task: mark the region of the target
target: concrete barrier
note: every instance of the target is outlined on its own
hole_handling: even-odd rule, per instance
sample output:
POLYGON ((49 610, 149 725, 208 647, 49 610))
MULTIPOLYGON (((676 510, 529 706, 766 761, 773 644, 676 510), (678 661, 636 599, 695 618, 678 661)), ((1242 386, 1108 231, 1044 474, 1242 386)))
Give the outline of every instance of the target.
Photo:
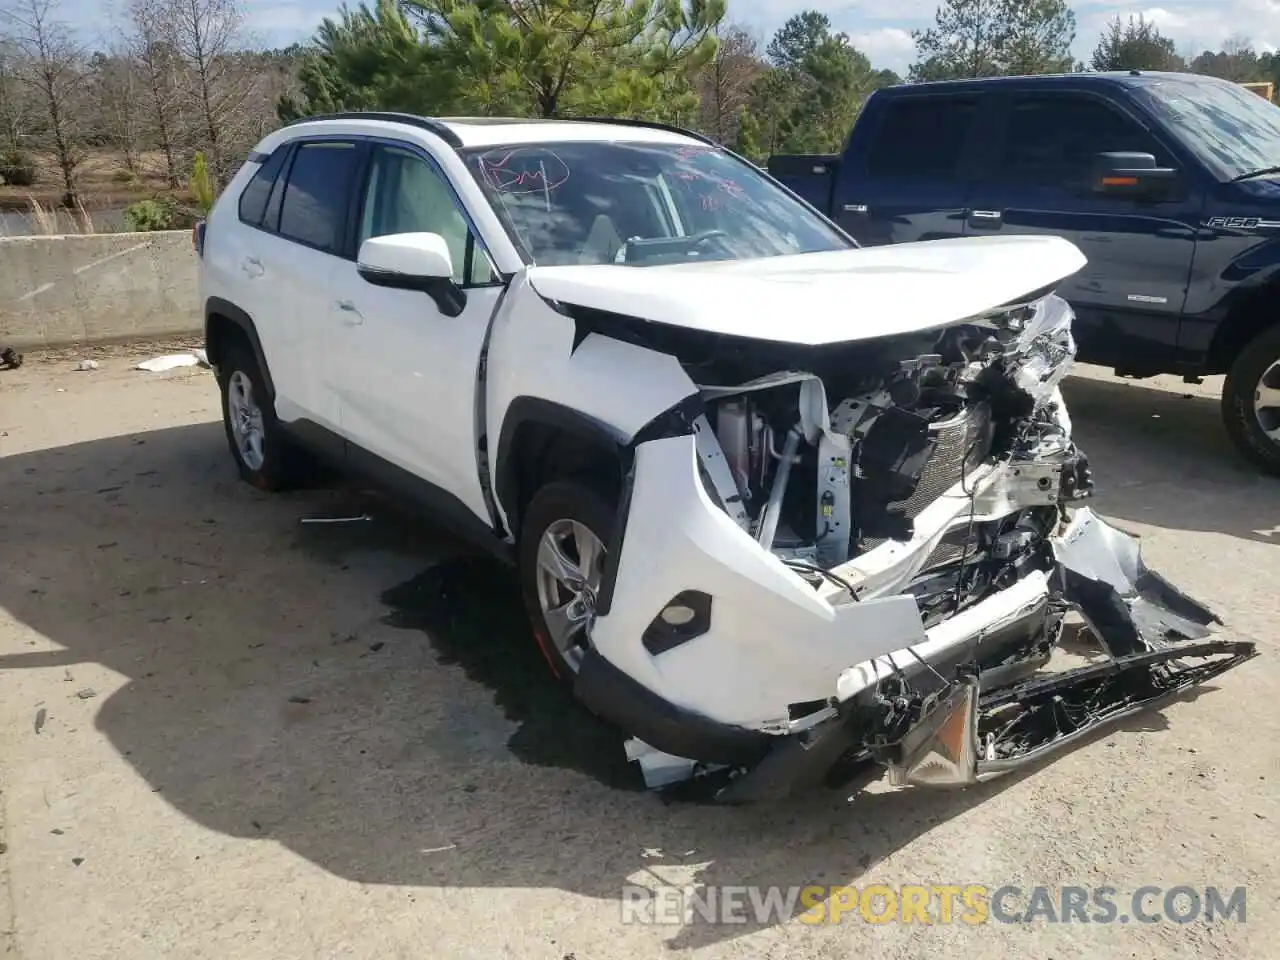
POLYGON ((64 236, 0 238, 0 347, 37 348, 199 333, 203 323, 198 304, 197 263, 189 231, 64 236))

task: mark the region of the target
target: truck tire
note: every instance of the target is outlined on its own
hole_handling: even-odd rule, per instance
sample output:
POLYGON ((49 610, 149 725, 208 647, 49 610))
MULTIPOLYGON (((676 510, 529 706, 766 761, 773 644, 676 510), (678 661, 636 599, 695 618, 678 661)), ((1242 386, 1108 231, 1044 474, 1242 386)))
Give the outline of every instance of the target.
POLYGON ((1222 412, 1228 434, 1239 451, 1259 468, 1273 475, 1280 475, 1280 324, 1264 330, 1244 347, 1233 362, 1226 378, 1222 398, 1222 412))
POLYGON ((593 487, 579 481, 555 481, 539 489, 524 512, 518 556, 518 573, 523 599, 539 646, 557 679, 570 685, 589 646, 587 629, 594 616, 595 600, 600 587, 605 550, 614 521, 614 509, 593 487))
POLYGON ((305 456, 287 441, 268 395, 258 363, 248 346, 237 343, 226 350, 225 359, 218 364, 218 378, 226 437, 240 476, 246 482, 264 491, 278 491, 299 485, 305 473, 305 456))

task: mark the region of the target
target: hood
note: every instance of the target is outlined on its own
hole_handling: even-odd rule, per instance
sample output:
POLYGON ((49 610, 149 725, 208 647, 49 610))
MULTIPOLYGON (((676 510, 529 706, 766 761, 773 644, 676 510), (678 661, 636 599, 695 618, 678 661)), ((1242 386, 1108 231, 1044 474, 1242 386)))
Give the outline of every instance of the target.
POLYGON ((757 259, 654 266, 588 265, 529 267, 528 278, 540 296, 568 305, 580 306, 711 333, 810 346, 906 334, 962 321, 1053 285, 1078 271, 1087 261, 1077 247, 1062 238, 1040 236, 995 236, 952 239, 757 259))

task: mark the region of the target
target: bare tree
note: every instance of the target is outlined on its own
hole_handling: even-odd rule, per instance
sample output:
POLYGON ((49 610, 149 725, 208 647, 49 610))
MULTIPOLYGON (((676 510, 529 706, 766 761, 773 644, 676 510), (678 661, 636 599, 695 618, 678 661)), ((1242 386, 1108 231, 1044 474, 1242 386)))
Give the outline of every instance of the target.
POLYGON ((15 0, 13 7, 0 11, 0 20, 22 59, 18 76, 33 92, 39 106, 44 128, 44 141, 53 154, 61 173, 64 189, 63 204, 70 207, 77 203, 77 171, 84 157, 81 141, 81 84, 84 73, 83 51, 74 39, 68 26, 55 18, 56 10, 54 0, 15 0))
POLYGON ((700 122, 702 129, 719 142, 729 144, 736 136, 739 119, 751 96, 753 85, 767 68, 758 53, 758 41, 749 33, 738 25, 717 26, 718 47, 715 56, 701 71, 698 82, 700 105, 700 122))
POLYGON ((139 172, 139 154, 142 132, 141 85, 137 67, 131 58, 116 51, 109 53, 97 53, 91 58, 88 88, 97 115, 100 131, 120 152, 127 170, 136 176, 139 172))
POLYGON ((170 187, 177 188, 181 183, 178 160, 181 127, 180 118, 180 104, 182 83, 182 64, 174 39, 172 9, 158 0, 132 0, 128 8, 128 46, 132 58, 137 64, 150 141, 159 148, 164 158, 166 179, 170 187))
POLYGON ((6 155, 14 157, 24 152, 31 125, 32 99, 21 78, 24 65, 24 58, 21 52, 12 42, 0 39, 0 159, 6 155))
POLYGON ((174 44, 187 69, 197 116, 193 144, 205 152, 209 169, 217 186, 224 186, 229 176, 229 147, 244 138, 245 106, 255 86, 255 78, 236 54, 244 17, 236 0, 171 0, 174 44))

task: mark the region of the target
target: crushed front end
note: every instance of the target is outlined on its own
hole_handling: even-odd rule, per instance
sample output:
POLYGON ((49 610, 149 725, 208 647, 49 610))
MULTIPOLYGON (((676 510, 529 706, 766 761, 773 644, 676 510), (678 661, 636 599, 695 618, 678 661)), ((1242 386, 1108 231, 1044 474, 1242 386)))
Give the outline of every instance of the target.
POLYGON ((1077 504, 1094 490, 1088 460, 1075 444, 1059 385, 1074 358, 1070 307, 1051 293, 940 329, 807 350, 751 341, 678 354, 700 394, 652 423, 635 438, 619 528, 577 686, 584 702, 634 736, 627 749, 655 786, 716 770, 720 800, 745 801, 786 795, 853 759, 879 759, 897 784, 968 783, 1030 762, 1255 655, 1251 644, 1208 639, 1217 616, 1144 566, 1136 541, 1077 504), (1077 612, 1110 659, 1072 671, 1037 676, 1053 654, 1071 611, 1077 612))

